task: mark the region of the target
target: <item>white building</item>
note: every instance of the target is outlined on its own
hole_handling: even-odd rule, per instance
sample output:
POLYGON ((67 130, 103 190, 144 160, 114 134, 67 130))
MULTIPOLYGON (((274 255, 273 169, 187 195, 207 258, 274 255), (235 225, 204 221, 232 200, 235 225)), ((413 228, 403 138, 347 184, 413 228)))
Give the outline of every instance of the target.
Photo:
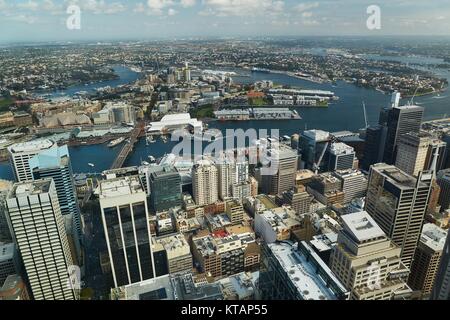
POLYGON ((212 204, 218 201, 218 171, 215 165, 211 161, 207 160, 199 160, 192 170, 192 178, 193 196, 196 204, 201 206, 204 205, 212 204))
POLYGON ((77 288, 70 285, 75 284, 74 279, 80 281, 79 276, 75 272, 74 277, 69 277, 69 271, 74 270, 72 256, 64 225, 64 220, 61 213, 54 183, 52 179, 44 179, 15 184, 7 199, 10 223, 17 246, 22 258, 25 271, 27 275, 32 293, 35 300, 72 300, 78 298, 77 288))
POLYGON ((203 129, 203 123, 195 118, 191 118, 189 113, 182 113, 180 114, 170 114, 165 116, 158 122, 151 122, 147 129, 147 133, 155 133, 159 134, 160 133, 171 132, 175 130, 188 128, 192 130, 201 132, 203 129))
POLYGON ((27 142, 15 144, 9 147, 8 150, 11 162, 13 166, 15 177, 18 182, 33 180, 33 174, 29 164, 30 159, 32 158, 40 152, 51 148, 55 148, 58 146, 53 141, 47 140, 36 140, 27 142))

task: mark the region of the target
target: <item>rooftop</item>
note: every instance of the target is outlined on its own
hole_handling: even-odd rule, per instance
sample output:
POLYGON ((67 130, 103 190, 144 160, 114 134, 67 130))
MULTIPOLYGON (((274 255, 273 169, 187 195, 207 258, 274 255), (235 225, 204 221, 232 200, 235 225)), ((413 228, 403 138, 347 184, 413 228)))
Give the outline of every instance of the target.
MULTIPOLYGON (((295 286, 304 300, 336 300, 337 298, 333 292, 328 288, 326 282, 317 273, 317 267, 303 255, 299 253, 296 246, 289 242, 282 242, 269 244, 268 245, 270 249, 283 268, 290 280, 295 286)), ((332 276, 331 271, 329 276, 332 276)))
POLYGON ((53 180, 49 178, 50 179, 43 179, 18 183, 14 184, 12 191, 10 194, 9 198, 20 197, 27 197, 27 196, 40 194, 48 192, 53 180))
POLYGON ((0 261, 3 261, 12 259, 14 255, 15 246, 14 243, 0 243, 0 261))
POLYGON ((421 236, 420 241, 427 246, 435 251, 442 251, 444 248, 447 236, 447 231, 440 228, 434 224, 430 223, 428 223, 423 226, 423 228, 421 236))
POLYGON ((126 176, 113 179, 100 181, 99 186, 99 194, 100 198, 105 198, 121 196, 129 195, 144 192, 140 180, 138 176, 126 176))
POLYGON ((382 230, 376 223, 370 215, 366 211, 363 211, 340 216, 343 221, 343 228, 349 233, 359 242, 363 242, 372 239, 374 239, 387 236, 382 230))
POLYGON ((33 152, 34 152, 50 148, 56 144, 53 141, 49 140, 35 140, 31 141, 15 144, 9 147, 8 150, 12 153, 33 152))

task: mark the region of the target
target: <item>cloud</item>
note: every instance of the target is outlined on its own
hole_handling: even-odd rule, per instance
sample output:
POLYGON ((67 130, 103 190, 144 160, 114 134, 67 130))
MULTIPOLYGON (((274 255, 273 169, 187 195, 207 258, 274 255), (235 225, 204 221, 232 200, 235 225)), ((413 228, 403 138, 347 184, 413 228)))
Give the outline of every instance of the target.
POLYGON ((105 14, 110 15, 115 14, 126 11, 127 7, 122 3, 118 1, 112 2, 107 2, 104 0, 65 0, 66 7, 67 6, 72 4, 80 6, 81 10, 95 14, 105 14))
POLYGON ((233 16, 251 16, 267 14, 272 14, 270 15, 281 13, 284 9, 284 1, 278 0, 203 0, 203 3, 206 8, 199 13, 201 15, 233 16))
POLYGON ((311 10, 311 9, 319 7, 319 2, 308 2, 304 3, 301 3, 294 7, 294 9, 298 12, 303 12, 311 10))
POLYGON ((183 8, 186 8, 191 7, 196 5, 196 0, 181 0, 181 2, 180 3, 183 8))

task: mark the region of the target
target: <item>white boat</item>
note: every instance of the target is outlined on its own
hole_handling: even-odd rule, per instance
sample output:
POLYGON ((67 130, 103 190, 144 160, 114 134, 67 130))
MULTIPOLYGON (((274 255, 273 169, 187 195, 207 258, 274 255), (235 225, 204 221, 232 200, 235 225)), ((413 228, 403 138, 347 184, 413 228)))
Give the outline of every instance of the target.
POLYGON ((148 166, 149 164, 150 163, 146 161, 142 161, 142 165, 148 166))
POLYGON ((149 158, 149 159, 152 163, 156 161, 156 159, 152 156, 151 155, 147 157, 149 158))
POLYGON ((96 166, 92 163, 88 163, 88 164, 90 167, 94 167, 96 166))
POLYGON ((151 143, 155 143, 156 142, 153 137, 153 135, 152 137, 151 135, 147 137, 147 142, 151 143))
POLYGON ((123 142, 126 139, 123 137, 116 139, 112 141, 108 144, 108 148, 109 147, 111 148, 116 146, 123 142))

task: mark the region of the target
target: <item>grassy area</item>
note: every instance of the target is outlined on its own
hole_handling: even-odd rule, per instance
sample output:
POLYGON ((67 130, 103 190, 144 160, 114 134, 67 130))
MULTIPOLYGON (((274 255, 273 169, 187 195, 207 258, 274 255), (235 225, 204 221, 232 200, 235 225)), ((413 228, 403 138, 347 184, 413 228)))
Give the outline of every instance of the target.
POLYGON ((13 104, 15 102, 12 99, 8 98, 0 98, 0 112, 8 111, 9 110, 9 106, 13 104))
POLYGON ((249 98, 249 105, 254 106, 260 106, 269 104, 267 100, 266 99, 261 97, 262 98, 249 98))
POLYGON ((214 107, 211 105, 204 105, 191 110, 190 113, 191 117, 196 118, 200 118, 198 119, 205 118, 214 118, 214 107))
POLYGON ((325 101, 318 101, 316 105, 319 107, 328 107, 328 103, 329 105, 328 101, 324 100, 325 101))

